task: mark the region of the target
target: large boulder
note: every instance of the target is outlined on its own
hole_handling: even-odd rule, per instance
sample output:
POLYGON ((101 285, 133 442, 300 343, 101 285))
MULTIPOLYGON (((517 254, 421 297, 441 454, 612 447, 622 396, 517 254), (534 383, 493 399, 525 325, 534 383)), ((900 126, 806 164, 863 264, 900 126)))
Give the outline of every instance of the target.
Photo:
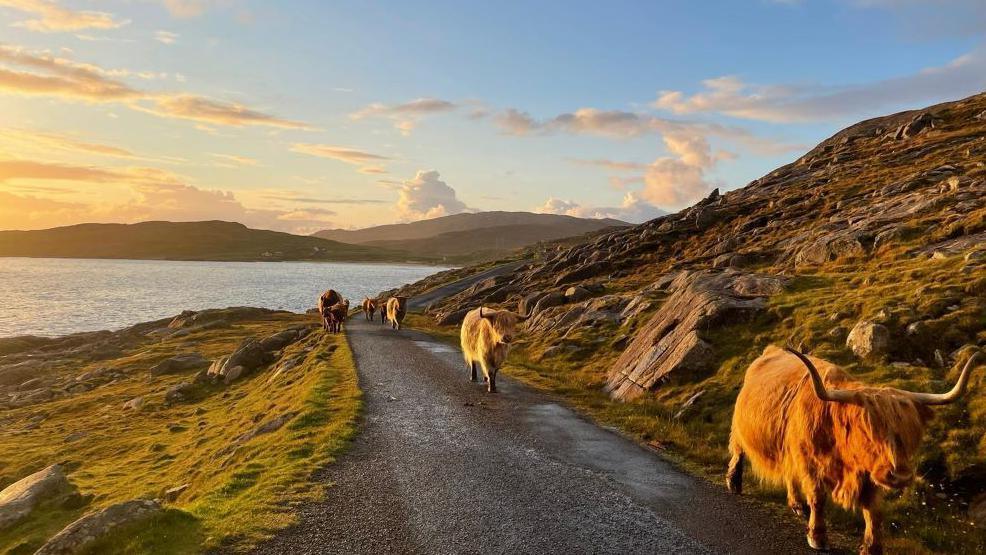
POLYGON ((0 530, 7 528, 28 515, 38 503, 58 496, 71 490, 72 486, 67 479, 61 466, 56 464, 34 473, 8 486, 0 492, 0 530))
POLYGON ((649 321, 641 327, 636 336, 609 370, 605 390, 616 400, 629 400, 656 389, 663 381, 676 377, 692 377, 711 371, 716 358, 714 346, 701 336, 705 331, 727 323, 733 323, 749 319, 765 308, 767 296, 782 289, 785 282, 783 278, 768 275, 746 274, 730 270, 723 272, 704 270, 700 271, 684 271, 676 274, 667 286, 668 298, 649 321))
POLYGON ((85 549, 87 545, 103 537, 116 528, 145 519, 161 511, 161 506, 156 500, 138 499, 113 505, 98 511, 88 513, 67 526, 48 540, 34 555, 67 555, 77 553, 85 549))
POLYGON ((312 330, 306 326, 292 328, 273 334, 265 338, 260 341, 262 348, 267 351, 278 351, 303 338, 312 330))
POLYGON ((175 373, 203 367, 209 364, 208 360, 198 353, 185 353, 164 360, 151 368, 150 371, 151 376, 157 376, 175 373))
POLYGON ((861 319, 850 331, 846 341, 846 346, 852 350, 858 357, 866 359, 882 357, 888 352, 890 341, 890 332, 884 325, 861 319))
POLYGON ((254 338, 250 338, 243 341, 231 355, 221 357, 212 363, 207 373, 215 379, 221 379, 228 384, 242 376, 251 372, 266 364, 270 363, 273 359, 272 355, 264 348, 260 341, 254 338))

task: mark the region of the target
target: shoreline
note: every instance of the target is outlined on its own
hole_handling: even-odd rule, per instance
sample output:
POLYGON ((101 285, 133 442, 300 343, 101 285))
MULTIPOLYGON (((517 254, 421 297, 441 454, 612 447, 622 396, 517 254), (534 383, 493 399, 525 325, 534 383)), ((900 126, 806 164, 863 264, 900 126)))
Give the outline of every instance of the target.
POLYGON ((261 259, 204 259, 172 258, 118 258, 63 256, 10 256, 0 255, 0 259, 51 260, 74 260, 129 261, 164 262, 191 262, 214 263, 305 263, 330 264, 381 265, 432 267, 446 269, 453 269, 463 266, 448 265, 423 261, 394 261, 349 259, 345 260, 299 259, 279 259, 275 260, 261 259))

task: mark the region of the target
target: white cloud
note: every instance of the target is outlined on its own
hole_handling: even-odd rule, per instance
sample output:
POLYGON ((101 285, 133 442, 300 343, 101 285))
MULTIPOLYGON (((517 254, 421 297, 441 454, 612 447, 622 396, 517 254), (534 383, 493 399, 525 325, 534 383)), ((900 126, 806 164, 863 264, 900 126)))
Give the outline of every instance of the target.
POLYGON ((410 135, 421 118, 429 115, 451 111, 458 108, 457 104, 443 99, 425 97, 403 103, 391 105, 380 103, 371 104, 356 112, 350 114, 351 119, 360 120, 368 118, 381 117, 393 120, 396 129, 406 136, 410 135))
POLYGON ((616 219, 633 223, 640 223, 666 214, 666 212, 642 199, 634 192, 627 192, 620 207, 595 207, 583 206, 578 203, 553 197, 549 197, 545 204, 534 209, 535 213, 560 214, 583 218, 593 218, 597 219, 608 218, 616 219))
POLYGON ((808 85, 761 85, 749 84, 735 76, 725 76, 703 81, 704 90, 690 95, 680 91, 661 91, 652 106, 678 114, 718 113, 740 118, 780 123, 823 121, 839 118, 857 117, 908 104, 922 104, 939 100, 952 99, 977 93, 986 89, 986 48, 981 47, 940 66, 926 68, 911 74, 874 82, 840 86, 808 85))
POLYGON ((322 144, 297 143, 292 146, 291 151, 334 160, 356 165, 370 164, 383 162, 391 159, 385 156, 346 147, 322 144))
POLYGON ((53 0, 0 0, 0 7, 5 7, 29 14, 35 18, 17 22, 15 26, 38 32, 56 32, 77 31, 85 29, 113 29, 126 25, 130 22, 116 20, 112 14, 94 11, 80 11, 68 9, 63 7, 53 0))
POLYGON ((155 32, 154 37, 157 41, 167 45, 171 45, 175 43, 180 35, 176 33, 163 30, 159 30, 155 32))
POLYGON ((467 211, 468 207, 456 197, 456 191, 440 179, 439 172, 432 170, 419 170, 413 179, 403 181, 399 190, 399 196, 396 208, 399 219, 403 221, 413 221, 455 214, 467 211))

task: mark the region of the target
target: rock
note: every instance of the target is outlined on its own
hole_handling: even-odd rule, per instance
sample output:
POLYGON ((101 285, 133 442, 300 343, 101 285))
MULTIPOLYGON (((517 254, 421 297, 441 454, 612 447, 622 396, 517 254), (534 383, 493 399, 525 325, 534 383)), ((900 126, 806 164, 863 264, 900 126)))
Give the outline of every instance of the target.
POLYGON ((523 297, 518 304, 518 314, 527 314, 531 312, 536 303, 544 296, 544 292, 534 292, 523 297))
POLYGON ((262 425, 251 431, 238 437, 235 442, 244 442, 257 436, 274 432, 279 429, 299 413, 296 411, 290 411, 272 419, 262 425))
POLYGON ((444 326, 461 324, 467 314, 472 309, 468 308, 464 308, 450 312, 442 312, 436 315, 435 321, 437 325, 444 326))
POLYGON ((861 320, 850 331, 846 341, 846 346, 854 352, 858 357, 866 359, 873 358, 878 358, 888 353, 890 338, 889 330, 885 326, 866 320, 861 320))
POLYGON ((144 499, 139 499, 112 505, 104 509, 86 514, 63 529, 48 540, 34 555, 65 555, 77 553, 84 550, 86 546, 99 539, 117 527, 130 524, 147 518, 162 511, 160 504, 156 501, 144 499))
POLYGON ((564 295, 567 302, 580 302, 592 296, 590 291, 583 287, 578 286, 574 286, 569 288, 565 291, 564 295))
POLYGON ((752 275, 733 271, 720 272, 704 270, 678 272, 668 287, 669 297, 648 322, 642 326, 638 334, 615 363, 609 368, 605 389, 613 399, 630 400, 657 388, 661 382, 675 376, 692 377, 711 371, 715 358, 714 348, 699 335, 724 323, 734 323, 747 320, 765 308, 767 292, 782 289, 783 280, 775 276, 752 275), (768 285, 773 279, 778 285, 768 285))
POLYGON ((73 489, 66 477, 61 466, 56 464, 34 473, 12 484, 0 491, 0 530, 4 530, 28 515, 40 502, 54 498, 73 489))
POLYGON ((906 329, 906 333, 910 336, 916 336, 914 337, 924 336, 928 334, 929 328, 928 324, 922 321, 918 321, 912 323, 908 325, 906 329))
POLYGON ((577 350, 576 346, 569 344, 558 344, 550 347, 544 350, 540 358, 543 359, 551 358, 563 355, 577 350))
POLYGON ((126 410, 132 410, 136 411, 141 409, 144 406, 145 402, 144 398, 141 396, 133 398, 128 401, 124 403, 123 408, 126 410))
POLYGON ((946 368, 946 362, 945 357, 940 349, 935 349, 934 354, 934 358, 936 365, 940 368, 946 368))
POLYGON ((209 368, 208 374, 216 379, 222 379, 227 385, 244 375, 270 362, 273 358, 269 352, 265 350, 260 341, 250 338, 243 341, 231 355, 217 359, 209 368))
POLYGON ((169 403, 177 403, 185 400, 194 388, 193 384, 186 382, 181 382, 168 388, 165 394, 165 401, 169 403))
POLYGON ((186 483, 169 489, 164 492, 163 499, 166 502, 171 503, 177 500, 185 490, 186 491, 191 485, 186 483))
POLYGON ((564 304, 565 300, 565 296, 561 293, 557 292, 552 292, 545 295, 540 299, 538 300, 533 309, 533 314, 536 314, 545 310, 545 309, 564 304))
POLYGON ((700 390, 694 394, 687 399, 681 406, 674 416, 674 419, 678 420, 682 418, 702 395, 704 394, 705 390, 700 390))
POLYGON ((285 330, 271 335, 265 338, 260 341, 261 346, 264 350, 269 352, 281 350, 291 344, 305 337, 311 329, 307 327, 298 327, 285 330))
POLYGON ((556 286, 568 284, 574 282, 582 281, 601 274, 607 271, 610 267, 609 263, 604 261, 588 264, 572 270, 563 273, 556 278, 554 282, 556 286))
POLYGON ((159 363, 150 369, 150 376, 157 376, 175 373, 205 366, 209 364, 208 360, 198 353, 187 353, 178 355, 165 360, 159 363))

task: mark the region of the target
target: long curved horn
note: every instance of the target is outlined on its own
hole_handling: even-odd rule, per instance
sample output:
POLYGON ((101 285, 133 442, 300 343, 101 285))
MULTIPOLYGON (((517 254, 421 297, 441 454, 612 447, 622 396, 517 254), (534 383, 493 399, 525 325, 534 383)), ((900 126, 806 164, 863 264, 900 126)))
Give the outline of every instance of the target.
POLYGON ((941 394, 926 393, 905 391, 908 397, 919 403, 926 405, 942 405, 954 402, 963 396, 966 390, 971 371, 975 367, 977 362, 982 354, 982 351, 976 351, 968 360, 963 368, 956 384, 949 392, 941 394))
POLYGON ((784 349, 799 358, 807 369, 812 382, 815 394, 821 400, 835 402, 849 402, 853 400, 854 396, 853 392, 847 390, 831 389, 833 390, 826 389, 825 385, 817 369, 807 356, 789 346, 784 349))

